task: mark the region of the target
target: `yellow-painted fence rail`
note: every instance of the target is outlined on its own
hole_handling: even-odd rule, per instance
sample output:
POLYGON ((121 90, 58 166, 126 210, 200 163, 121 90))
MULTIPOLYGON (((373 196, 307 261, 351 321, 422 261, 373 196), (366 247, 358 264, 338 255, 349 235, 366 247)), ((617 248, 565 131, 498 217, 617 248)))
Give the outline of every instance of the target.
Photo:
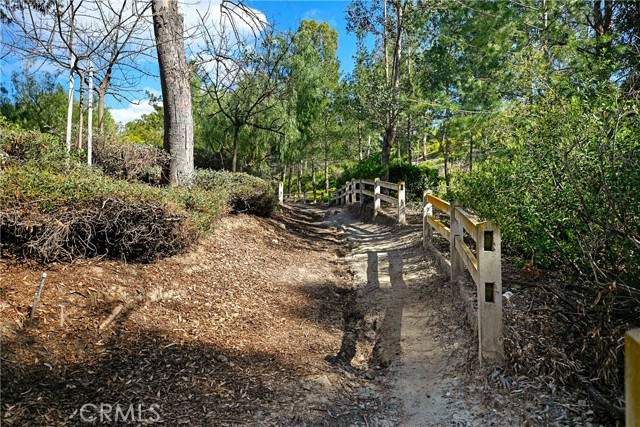
POLYGON ((502 311, 501 239, 499 226, 491 221, 482 221, 459 206, 455 201, 449 202, 434 196, 428 190, 423 197, 423 245, 431 245, 434 231, 446 238, 450 244, 451 281, 455 282, 463 278, 465 268, 468 270, 476 286, 477 300, 477 326, 479 349, 479 358, 481 363, 499 363, 504 357, 502 311), (435 210, 440 210, 449 221, 448 228, 435 214, 435 210), (475 243, 475 250, 465 242, 465 236, 470 237, 475 243))

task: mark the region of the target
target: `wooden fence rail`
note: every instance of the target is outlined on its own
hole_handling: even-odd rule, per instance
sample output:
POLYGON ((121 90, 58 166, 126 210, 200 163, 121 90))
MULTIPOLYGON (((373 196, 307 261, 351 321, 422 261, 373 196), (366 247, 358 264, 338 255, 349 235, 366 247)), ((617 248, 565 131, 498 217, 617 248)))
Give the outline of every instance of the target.
POLYGON ((377 215, 381 210, 381 200, 397 207, 397 213, 398 223, 402 224, 406 224, 406 190, 404 182, 395 183, 383 181, 376 178, 374 180, 366 179, 353 180, 349 182, 342 188, 330 193, 328 198, 329 204, 334 203, 338 205, 352 204, 356 202, 364 203, 364 197, 369 197, 373 199, 374 203, 374 215, 377 215), (381 192, 382 187, 396 193, 394 197, 381 192), (367 190, 367 186, 374 188, 367 190))
MULTIPOLYGON (((432 245, 434 231, 448 240, 450 249, 451 281, 456 282, 461 279, 464 273, 464 267, 468 270, 476 286, 477 302, 477 326, 480 363, 500 363, 504 357, 502 310, 501 243, 501 235, 498 225, 490 221, 482 221, 459 206, 456 201, 448 202, 425 191, 423 197, 423 242, 425 246, 432 245), (435 210, 441 211, 440 215, 448 218, 449 226, 436 217, 435 210), (475 248, 470 247, 465 240, 466 235, 475 242, 475 248)), ((363 179, 350 181, 342 188, 328 194, 328 202, 340 205, 352 204, 358 202, 363 203, 365 197, 373 197, 375 213, 379 212, 381 200, 398 207, 398 221, 405 224, 405 182, 395 183, 376 180, 363 179), (381 193, 381 188, 396 191, 395 198, 381 193)), ((625 373, 626 427, 640 426, 640 329, 634 329, 627 332, 625 339, 625 373)), ((278 188, 278 199, 281 204, 288 198, 305 198, 306 194, 284 195, 282 181, 278 188)))
POLYGON ((431 245, 434 230, 449 241, 451 269, 451 281, 455 282, 463 278, 465 266, 476 284, 477 302, 477 323, 480 363, 498 363, 504 358, 502 316, 501 240, 499 227, 491 221, 479 221, 478 218, 458 206, 456 202, 447 202, 425 191, 423 198, 423 245, 431 245), (434 208, 446 214, 449 219, 449 228, 434 215, 434 208), (475 252, 465 241, 465 234, 475 241, 475 252))

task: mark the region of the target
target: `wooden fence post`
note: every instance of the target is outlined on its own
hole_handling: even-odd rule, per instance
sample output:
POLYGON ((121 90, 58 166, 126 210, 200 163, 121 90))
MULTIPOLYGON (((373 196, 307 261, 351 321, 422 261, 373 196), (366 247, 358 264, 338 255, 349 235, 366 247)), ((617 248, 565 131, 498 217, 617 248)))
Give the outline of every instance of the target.
POLYGON ((283 205, 284 201, 283 183, 281 180, 278 185, 278 200, 280 205, 283 205))
POLYGON ((363 180, 362 177, 359 181, 359 198, 360 206, 364 205, 363 204, 363 189, 364 187, 363 180))
POLYGON ((501 237, 499 227, 491 222, 487 221, 478 224, 476 240, 476 255, 478 266, 478 281, 477 285, 479 356, 480 362, 497 363, 501 362, 504 356, 503 337, 502 308, 501 248, 501 237))
POLYGON ((640 328, 629 330, 625 335, 625 396, 626 406, 625 410, 626 416, 626 427, 636 427, 640 425, 640 328))
POLYGON ((397 189, 398 207, 398 224, 406 224, 406 198, 405 183, 400 181, 397 185, 398 191, 397 189))
POLYGON ((381 193, 380 181, 379 178, 375 178, 374 197, 374 217, 377 215, 380 210, 381 206, 380 198, 379 197, 381 193))
POLYGON ((356 181, 352 179, 351 184, 351 204, 355 203, 357 199, 356 194, 356 181))
POLYGON ((464 233, 463 226, 458 221, 455 214, 458 203, 456 200, 450 202, 450 210, 449 214, 450 218, 450 250, 451 272, 451 281, 454 282, 462 278, 464 271, 464 264, 462 259, 455 246, 455 241, 456 235, 464 239, 464 233))
POLYGON ((428 202, 428 197, 431 193, 430 189, 423 192, 423 212, 422 216, 423 230, 423 247, 427 247, 427 243, 431 243, 432 235, 432 229, 428 221, 428 217, 433 215, 433 208, 432 204, 428 202))

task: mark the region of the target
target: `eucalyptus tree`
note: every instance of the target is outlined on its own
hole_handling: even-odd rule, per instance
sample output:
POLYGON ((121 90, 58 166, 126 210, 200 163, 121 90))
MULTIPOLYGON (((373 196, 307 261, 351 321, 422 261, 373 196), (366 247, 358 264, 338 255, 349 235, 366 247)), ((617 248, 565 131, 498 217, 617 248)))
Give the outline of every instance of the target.
POLYGON ((312 170, 312 188, 315 194, 317 182, 316 177, 316 157, 320 149, 324 162, 324 183, 325 191, 329 192, 329 165, 331 146, 334 136, 331 131, 336 125, 334 112, 337 92, 339 88, 339 63, 336 57, 338 42, 338 35, 336 30, 332 28, 325 22, 319 23, 314 20, 303 20, 293 38, 292 53, 289 59, 290 77, 294 93, 296 121, 299 132, 300 143, 304 148, 304 157, 310 159, 312 170))
POLYGON ((184 45, 184 13, 179 0, 153 0, 152 4, 153 22, 163 100, 164 118, 164 148, 171 157, 168 167, 163 174, 163 180, 171 186, 187 184, 190 180, 194 169, 193 154, 193 117, 191 107, 190 75, 191 71, 187 63, 184 45))

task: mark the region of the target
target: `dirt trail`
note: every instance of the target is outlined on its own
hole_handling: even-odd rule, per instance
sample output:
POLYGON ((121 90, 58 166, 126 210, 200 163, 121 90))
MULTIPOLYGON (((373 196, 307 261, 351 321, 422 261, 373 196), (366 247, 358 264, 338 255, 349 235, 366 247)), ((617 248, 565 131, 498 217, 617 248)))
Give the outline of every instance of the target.
POLYGON ((364 319, 362 327, 366 330, 370 328, 376 332, 372 357, 375 367, 381 370, 387 378, 387 386, 384 392, 389 400, 394 401, 401 410, 399 416, 394 421, 403 426, 478 426, 518 424, 511 414, 501 414, 489 407, 470 369, 475 363, 475 356, 473 334, 462 322, 464 314, 452 294, 447 278, 438 272, 433 262, 425 257, 420 241, 421 229, 417 224, 402 227, 383 225, 360 221, 352 214, 334 209, 328 218, 329 223, 346 233, 347 246, 352 249, 348 257, 356 274, 357 306, 364 319))

